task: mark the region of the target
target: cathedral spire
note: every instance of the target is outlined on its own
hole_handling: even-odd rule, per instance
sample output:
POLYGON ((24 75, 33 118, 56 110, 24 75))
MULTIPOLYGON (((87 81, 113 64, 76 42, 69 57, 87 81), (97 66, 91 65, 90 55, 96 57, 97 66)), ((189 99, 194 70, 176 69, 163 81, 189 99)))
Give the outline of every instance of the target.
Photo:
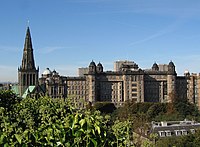
POLYGON ((30 28, 28 26, 27 28, 25 40, 23 52, 22 63, 19 69, 18 70, 19 94, 21 97, 29 86, 37 86, 38 84, 38 78, 39 68, 37 69, 35 68, 35 64, 33 52, 31 36, 30 32, 30 28))
POLYGON ((31 38, 30 29, 31 28, 27 27, 26 36, 24 46, 23 54, 22 65, 22 69, 29 70, 34 69, 35 71, 35 66, 33 53, 32 42, 31 38))

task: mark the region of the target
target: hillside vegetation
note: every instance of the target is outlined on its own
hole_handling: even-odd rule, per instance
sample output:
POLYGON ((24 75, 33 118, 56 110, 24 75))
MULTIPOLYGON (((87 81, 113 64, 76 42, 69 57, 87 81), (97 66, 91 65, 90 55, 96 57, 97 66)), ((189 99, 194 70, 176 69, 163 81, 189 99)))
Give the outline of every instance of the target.
POLYGON ((187 142, 190 141, 190 146, 194 142, 198 142, 199 133, 192 135, 176 138, 171 141, 170 138, 155 142, 150 142, 152 141, 142 139, 141 135, 147 130, 151 121, 172 120, 178 119, 182 120, 185 118, 194 119, 198 120, 199 116, 199 112, 195 106, 186 101, 179 102, 175 101, 172 103, 135 103, 130 101, 120 108, 115 108, 113 104, 107 102, 105 103, 97 103, 93 106, 87 105, 86 109, 75 109, 70 99, 54 99, 46 97, 20 99, 12 91, 0 91, 0 146, 8 147, 13 146, 46 146, 75 147, 122 147, 126 146, 141 147, 149 147, 167 145, 171 146, 174 145, 178 146, 187 142))

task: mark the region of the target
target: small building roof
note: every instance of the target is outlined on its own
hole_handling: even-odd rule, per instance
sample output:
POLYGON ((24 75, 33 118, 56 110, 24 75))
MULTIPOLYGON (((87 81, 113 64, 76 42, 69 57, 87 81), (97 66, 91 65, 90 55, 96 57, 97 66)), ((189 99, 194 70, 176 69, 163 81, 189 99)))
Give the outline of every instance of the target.
POLYGON ((42 74, 45 75, 50 75, 51 73, 50 69, 48 68, 46 68, 42 74))
POLYGON ((26 90, 22 96, 22 98, 26 98, 27 97, 29 93, 33 92, 36 86, 29 86, 26 90))
POLYGON ((19 89, 18 85, 13 85, 12 87, 11 85, 11 90, 17 95, 19 95, 19 89))

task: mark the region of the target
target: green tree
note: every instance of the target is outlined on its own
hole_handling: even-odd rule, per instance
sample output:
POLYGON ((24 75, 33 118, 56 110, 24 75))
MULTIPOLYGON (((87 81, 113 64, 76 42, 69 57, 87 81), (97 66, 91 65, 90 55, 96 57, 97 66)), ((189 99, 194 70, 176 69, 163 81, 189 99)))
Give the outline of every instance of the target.
POLYGON ((0 107, 2 107, 6 109, 8 110, 6 111, 10 111, 12 109, 13 105, 20 102, 21 100, 22 99, 18 97, 15 93, 10 90, 0 90, 0 107))
POLYGON ((128 121, 125 126, 124 123, 119 122, 112 122, 109 115, 101 115, 101 111, 91 111, 86 109, 82 109, 78 110, 72 107, 69 102, 67 102, 63 99, 54 99, 46 97, 42 97, 37 99, 33 98, 27 98, 13 105, 12 111, 8 111, 4 108, 0 106, 0 118, 1 122, 0 131, 0 146, 67 146, 81 146, 79 147, 86 146, 96 147, 111 146, 125 146, 130 143, 130 135, 131 133, 128 121), (123 135, 115 132, 123 129, 123 135))

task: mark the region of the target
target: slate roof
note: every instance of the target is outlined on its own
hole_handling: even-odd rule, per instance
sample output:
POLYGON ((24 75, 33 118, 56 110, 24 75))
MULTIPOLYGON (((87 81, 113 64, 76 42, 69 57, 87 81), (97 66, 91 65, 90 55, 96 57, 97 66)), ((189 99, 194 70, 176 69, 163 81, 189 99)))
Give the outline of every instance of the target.
MULTIPOLYGON (((155 123, 154 121, 152 124, 152 128, 151 133, 156 133, 160 136, 158 137, 165 137, 163 136, 161 136, 161 132, 166 133, 170 132, 170 136, 174 135, 178 136, 177 133, 178 132, 181 134, 179 135, 184 135, 188 134, 189 133, 193 133, 196 131, 194 130, 200 129, 200 123, 199 123, 192 121, 169 121, 167 122, 163 122, 165 123, 159 122, 155 123), (185 134, 183 133, 187 133, 185 134)), ((166 136, 168 135, 164 135, 166 136)))

